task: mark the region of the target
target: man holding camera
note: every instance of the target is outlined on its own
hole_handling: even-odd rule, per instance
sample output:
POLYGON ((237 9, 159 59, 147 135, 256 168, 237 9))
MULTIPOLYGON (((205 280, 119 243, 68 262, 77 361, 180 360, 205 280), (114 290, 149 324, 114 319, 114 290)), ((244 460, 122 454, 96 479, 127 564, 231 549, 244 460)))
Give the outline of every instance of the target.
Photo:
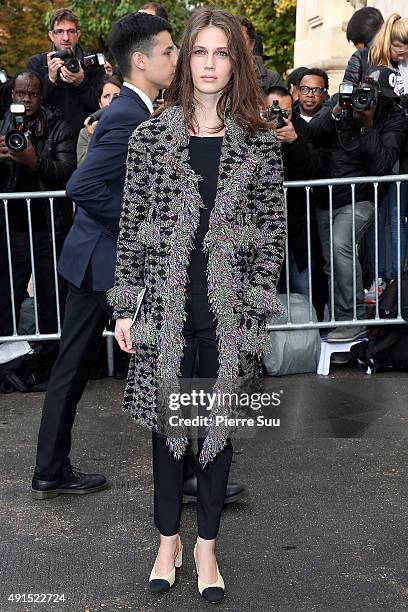
MULTIPOLYGON (((267 90, 265 98, 269 113, 268 119, 272 120, 276 126, 276 135, 282 147, 285 180, 311 180, 318 174, 319 166, 318 156, 313 147, 312 138, 308 124, 298 114, 293 112, 293 99, 288 89, 280 86, 273 86, 267 90)), ((290 279, 290 290, 305 295, 309 295, 307 236, 307 221, 306 200, 303 188, 292 188, 288 190, 287 199, 290 279)), ((312 237, 314 227, 312 223, 312 237)), ((316 242, 312 240, 312 246, 316 242)))
POLYGON ((64 118, 78 134, 83 125, 84 120, 98 107, 97 90, 105 74, 103 64, 99 66, 96 55, 94 61, 90 61, 91 65, 84 65, 84 53, 78 42, 81 33, 78 27, 78 19, 70 10, 62 8, 55 11, 51 17, 50 24, 49 36, 53 44, 51 52, 34 55, 28 61, 27 67, 39 73, 43 81, 44 101, 49 105, 59 108, 64 118))
MULTIPOLYGON (((62 120, 58 111, 42 106, 42 83, 38 74, 24 69, 11 82, 13 104, 0 123, 0 191, 7 192, 62 190, 76 166, 75 139, 72 129, 62 120)), ((51 213, 48 199, 31 199, 31 222, 34 252, 35 275, 38 301, 39 328, 41 333, 56 333, 57 327, 52 238, 51 213)), ((10 236, 14 293, 14 303, 17 321, 21 304, 27 294, 27 288, 31 272, 31 263, 29 233, 29 224, 26 199, 8 201, 8 221, 10 236)), ((7 250, 5 211, 2 205, 0 214, 0 336, 13 334, 12 300, 11 296, 7 250)), ((57 254, 72 221, 72 204, 64 200, 54 200, 54 224, 57 254)), ((45 343, 40 359, 45 368, 49 364, 51 348, 50 343, 45 343)))
MULTIPOLYGON (((396 103, 397 96, 394 90, 396 77, 393 70, 383 67, 372 67, 357 90, 351 84, 341 84, 341 95, 336 94, 329 100, 309 123, 315 144, 319 149, 321 171, 320 178, 331 178, 377 176, 390 174, 393 166, 399 155, 408 129, 408 123, 396 103)), ((356 244, 368 229, 374 218, 374 193, 373 184, 355 184, 355 242, 352 231, 353 224, 352 191, 350 185, 340 185, 333 187, 333 263, 334 285, 334 316, 337 321, 351 321, 354 316, 353 283, 353 254, 356 244)), ((330 279, 330 232, 329 191, 326 187, 313 190, 317 205, 316 214, 325 262, 325 271, 330 279)), ((355 340, 366 331, 364 327, 337 327, 328 334, 328 341, 347 342, 355 340)), ((356 256, 356 307, 358 320, 365 318, 364 297, 361 266, 356 256)))

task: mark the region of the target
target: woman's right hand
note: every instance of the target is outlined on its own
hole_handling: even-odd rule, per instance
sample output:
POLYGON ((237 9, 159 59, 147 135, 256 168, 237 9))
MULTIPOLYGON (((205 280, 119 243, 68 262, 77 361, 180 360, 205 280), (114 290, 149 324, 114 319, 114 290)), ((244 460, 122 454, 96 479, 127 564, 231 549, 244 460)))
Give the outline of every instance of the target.
POLYGON ((116 321, 115 332, 115 337, 118 343, 121 350, 128 353, 134 354, 136 351, 132 347, 132 342, 130 332, 132 321, 130 318, 125 318, 123 319, 119 319, 116 321))
POLYGON ((85 127, 89 137, 91 137, 93 134, 97 125, 98 121, 94 121, 94 122, 90 124, 89 121, 90 121, 90 117, 87 117, 84 122, 84 125, 85 127))

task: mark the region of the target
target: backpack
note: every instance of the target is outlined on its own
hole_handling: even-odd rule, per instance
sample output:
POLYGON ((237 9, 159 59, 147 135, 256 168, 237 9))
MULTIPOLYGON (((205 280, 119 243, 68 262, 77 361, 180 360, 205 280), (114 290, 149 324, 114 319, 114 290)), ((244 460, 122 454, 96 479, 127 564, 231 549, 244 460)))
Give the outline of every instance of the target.
MULTIPOLYGON (((319 329, 297 329, 277 331, 269 331, 269 345, 262 357, 265 371, 270 376, 316 372, 320 355, 321 343, 319 329)), ((305 295, 294 293, 290 293, 291 323, 308 323, 310 318, 309 301, 305 295)), ((287 316, 269 321, 270 325, 287 323, 287 316)), ((287 312, 287 294, 279 294, 278 297, 287 312)), ((317 323, 317 317, 313 308, 312 320, 317 323)))
MULTIPOLYGON (((362 369, 370 368, 372 373, 387 370, 408 371, 408 326, 403 324, 371 327, 368 334, 368 341, 361 342, 351 347, 350 353, 362 369)), ((379 299, 379 310, 382 318, 395 318, 398 314, 398 282, 391 282, 379 299)), ((408 272, 404 272, 401 276, 401 316, 408 321, 408 272)))

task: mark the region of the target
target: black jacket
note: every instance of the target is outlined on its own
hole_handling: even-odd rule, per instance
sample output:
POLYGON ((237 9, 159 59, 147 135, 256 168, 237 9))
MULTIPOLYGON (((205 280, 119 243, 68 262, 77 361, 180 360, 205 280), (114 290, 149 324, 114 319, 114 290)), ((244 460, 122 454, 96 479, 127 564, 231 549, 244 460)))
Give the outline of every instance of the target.
POLYGON ((364 48, 360 50, 356 50, 350 58, 347 65, 343 79, 345 81, 351 82, 357 85, 361 82, 368 70, 369 66, 368 60, 369 48, 364 48))
POLYGON ((283 81, 278 72, 270 70, 264 65, 263 60, 260 56, 253 55, 253 60, 254 58, 255 71, 258 83, 262 90, 266 93, 269 88, 273 86, 283 86, 285 85, 283 81))
MULTIPOLYGON (((58 110, 42 106, 41 109, 45 122, 43 131, 33 139, 33 145, 38 157, 38 163, 32 171, 11 160, 7 160, 0 164, 0 190, 4 192, 14 192, 23 168, 27 172, 31 172, 38 181, 39 191, 64 190, 69 178, 76 167, 76 141, 74 133, 68 124, 62 119, 58 110)), ((54 199, 54 217, 56 233, 60 236, 65 235, 72 221, 72 203, 65 199, 54 199)), ((12 115, 8 110, 0 124, 0 134, 4 134, 13 127, 12 115)), ((47 205, 48 225, 51 229, 50 209, 47 205)))
MULTIPOLYGON (((338 99, 338 94, 334 94, 323 106, 318 113, 314 116, 309 124, 312 134, 315 147, 319 149, 320 167, 320 178, 330 178, 376 176, 383 176, 391 173, 394 165, 400 154, 405 141, 408 129, 408 121, 393 101, 382 98, 379 103, 373 127, 361 131, 359 123, 350 117, 343 118, 337 122, 332 116, 332 111, 338 99)), ((351 203, 351 189, 349 185, 333 187, 333 207, 337 208, 351 203)), ((373 186, 368 184, 362 184, 355 187, 356 202, 365 200, 374 201, 374 193, 373 186)), ((323 208, 328 208, 328 188, 313 189, 317 204, 323 208)))
MULTIPOLYGON (((50 81, 48 77, 47 53, 42 53, 33 56, 28 60, 27 68, 35 71, 40 74, 43 84, 43 90, 44 101, 47 105, 59 108, 65 121, 70 124, 77 134, 83 126, 84 120, 94 111, 98 108, 98 90, 105 75, 104 68, 97 66, 84 68, 84 79, 79 86, 74 86, 66 83, 58 78, 55 84, 50 81)), ((75 52, 77 59, 83 59, 84 53, 80 46, 76 45, 75 52)))
MULTIPOLYGON (((297 180, 309 180, 315 178, 319 171, 319 160, 317 152, 314 150, 311 132, 308 123, 302 119, 298 113, 294 112, 292 118, 292 123, 298 135, 296 141, 290 144, 284 144, 282 147, 284 167, 284 176, 286 181, 297 180)), ((305 188, 289 188, 287 194, 288 234, 290 246, 295 257, 296 263, 300 272, 307 267, 307 216, 305 188)), ((313 216, 313 209, 311 209, 312 217, 312 231, 311 236, 313 245, 315 234, 315 226, 313 216)))

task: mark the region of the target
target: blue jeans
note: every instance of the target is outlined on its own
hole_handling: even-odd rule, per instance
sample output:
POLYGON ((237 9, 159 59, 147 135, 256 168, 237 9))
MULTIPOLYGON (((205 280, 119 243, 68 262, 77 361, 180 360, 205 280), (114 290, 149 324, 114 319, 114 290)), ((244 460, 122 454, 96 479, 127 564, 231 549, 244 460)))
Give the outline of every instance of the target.
MULTIPOLYGON (((295 257, 292 251, 289 246, 289 264, 290 286, 290 292, 297 293, 309 296, 310 291, 309 288, 308 265, 304 270, 300 272, 297 265, 295 257)), ((313 268, 313 260, 312 262, 312 270, 313 268)))
MULTIPOLYGON (((378 278, 397 279, 398 273, 397 229, 398 225, 397 204, 397 188, 395 183, 391 183, 386 194, 379 204, 378 209, 378 278)), ((404 268, 408 239, 408 225, 405 218, 407 212, 408 200, 408 183, 401 183, 400 194, 400 233, 401 273, 404 268)), ((373 224, 369 231, 368 240, 372 273, 375 274, 375 229, 373 224)))
MULTIPOLYGON (((336 320, 351 320, 353 316, 353 251, 356 247, 352 240, 352 208, 351 204, 333 210, 333 260, 334 288, 334 315, 336 320)), ((325 271, 330 280, 330 219, 328 210, 316 208, 316 216, 318 224, 318 229, 325 261, 325 271)), ((372 222, 374 215, 374 204, 369 201, 355 202, 355 237, 357 242, 367 230, 372 222)), ((356 296, 357 318, 365 318, 364 295, 361 265, 356 255, 356 296)))

